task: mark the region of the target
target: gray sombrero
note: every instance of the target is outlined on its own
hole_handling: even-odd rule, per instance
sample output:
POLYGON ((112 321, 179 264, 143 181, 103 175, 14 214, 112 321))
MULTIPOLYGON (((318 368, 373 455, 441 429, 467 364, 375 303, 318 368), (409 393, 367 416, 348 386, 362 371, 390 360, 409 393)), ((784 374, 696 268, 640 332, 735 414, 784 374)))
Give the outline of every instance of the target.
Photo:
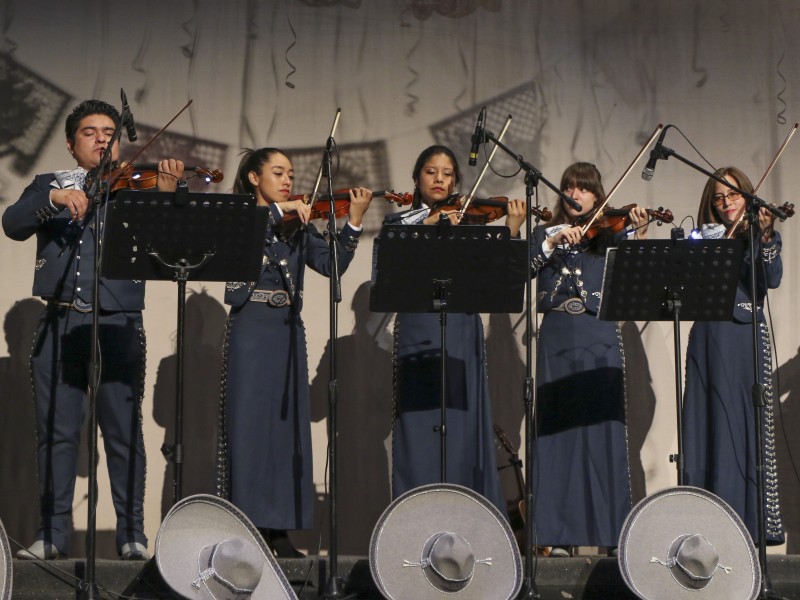
POLYGON ((702 489, 686 486, 678 486, 663 490, 645 498, 635 506, 624 522, 619 542, 619 567, 625 583, 640 598, 646 600, 754 600, 760 592, 761 576, 756 549, 750 535, 741 519, 730 506, 714 494, 702 489))
POLYGON ((8 540, 1 520, 0 523, 0 600, 7 600, 11 599, 13 575, 13 566, 12 557, 8 540))
POLYGON ((162 522, 156 538, 155 559, 164 581, 176 592, 187 598, 202 600, 250 600, 297 599, 295 593, 257 529, 242 512, 229 502, 213 495, 195 495, 184 499, 175 504, 162 522))
POLYGON ((520 555, 512 530, 499 510, 482 496, 468 488, 451 484, 432 484, 413 489, 394 500, 382 514, 372 534, 369 559, 373 579, 380 592, 389 600, 430 600, 455 595, 464 600, 506 600, 517 595, 522 583, 522 568, 520 555))

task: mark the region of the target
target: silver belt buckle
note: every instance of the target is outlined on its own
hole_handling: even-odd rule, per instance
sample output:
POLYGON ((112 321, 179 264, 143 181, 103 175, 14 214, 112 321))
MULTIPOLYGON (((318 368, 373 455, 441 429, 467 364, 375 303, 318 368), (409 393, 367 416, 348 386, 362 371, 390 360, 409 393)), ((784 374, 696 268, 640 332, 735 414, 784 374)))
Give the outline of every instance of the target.
POLYGON ((586 308, 581 299, 575 298, 564 301, 563 305, 564 311, 572 315, 582 314, 586 312, 586 308))
POLYGON ((288 292, 281 290, 268 291, 260 290, 254 290, 251 295, 251 301, 266 303, 273 307, 278 308, 286 306, 291 303, 288 292))

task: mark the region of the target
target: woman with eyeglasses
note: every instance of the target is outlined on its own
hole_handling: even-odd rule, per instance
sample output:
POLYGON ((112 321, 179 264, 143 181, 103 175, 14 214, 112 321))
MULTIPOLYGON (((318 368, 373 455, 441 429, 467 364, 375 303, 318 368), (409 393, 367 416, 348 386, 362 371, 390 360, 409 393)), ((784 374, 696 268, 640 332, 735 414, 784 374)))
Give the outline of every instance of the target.
MULTIPOLYGON (((706 489, 720 496, 742 517, 754 540, 758 541, 756 443, 753 395, 754 379, 752 321, 754 313, 750 282, 750 261, 755 259, 757 268, 756 317, 758 324, 758 366, 764 391, 765 406, 762 410, 762 441, 764 452, 765 499, 765 531, 767 544, 781 544, 784 539, 778 493, 773 406, 778 400, 773 391, 771 341, 763 306, 767 290, 778 288, 782 278, 781 237, 774 227, 774 215, 764 207, 758 211, 758 231, 754 249, 746 248, 738 284, 732 321, 694 322, 688 341, 683 421, 686 484, 706 489)), ((713 179, 708 179, 702 194, 697 223, 706 239, 723 239, 745 210, 747 201, 739 192, 713 179)), ((734 166, 717 170, 717 175, 744 191, 753 194, 753 186, 747 176, 734 166)), ((746 225, 736 236, 747 237, 746 225)))

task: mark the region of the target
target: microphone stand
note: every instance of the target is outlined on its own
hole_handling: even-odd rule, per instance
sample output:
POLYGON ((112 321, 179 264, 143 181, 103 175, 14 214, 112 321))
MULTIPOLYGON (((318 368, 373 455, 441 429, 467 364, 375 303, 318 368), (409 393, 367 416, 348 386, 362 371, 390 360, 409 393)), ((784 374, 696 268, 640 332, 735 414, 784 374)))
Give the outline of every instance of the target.
POLYGON ((749 282, 752 306, 752 342, 754 383, 752 389, 756 446, 755 451, 755 468, 756 472, 758 535, 757 543, 761 574, 761 587, 758 599, 763 600, 784 600, 779 596, 773 594, 767 570, 765 493, 764 456, 762 422, 762 412, 766 404, 764 386, 761 381, 758 357, 757 280, 756 261, 758 257, 756 253, 755 244, 758 227, 757 219, 759 208, 765 208, 781 220, 785 220, 788 216, 781 208, 770 205, 753 193, 748 193, 719 176, 690 161, 671 149, 662 145, 658 149, 658 159, 666 159, 673 157, 697 171, 741 194, 748 202, 746 209, 750 215, 748 230, 748 240, 750 251, 749 282))
POLYGON ((326 178, 330 203, 330 213, 327 220, 327 232, 329 248, 329 317, 330 377, 328 385, 329 414, 327 432, 328 438, 329 488, 329 575, 321 598, 328 600, 339 600, 350 597, 345 593, 343 583, 338 573, 338 543, 337 510, 338 477, 337 460, 337 412, 338 404, 337 359, 338 325, 338 305, 341 301, 341 284, 338 261, 339 255, 337 227, 335 217, 335 203, 333 189, 332 164, 332 149, 335 143, 333 135, 341 113, 338 109, 331 134, 326 142, 320 174, 326 178))
MULTIPOLYGON (((525 508, 526 520, 524 580, 517 599, 540 599, 541 596, 536 586, 533 573, 534 555, 534 511, 533 488, 535 451, 534 446, 536 388, 533 373, 533 344, 538 344, 538 335, 532 335, 534 328, 535 318, 532 281, 534 273, 533 227, 527 227, 527 246, 528 254, 527 265, 525 317, 526 321, 526 374, 523 386, 523 396, 525 407, 525 508)), ((532 196, 540 181, 561 197, 565 195, 558 187, 544 177, 541 172, 501 142, 493 133, 483 130, 484 140, 491 141, 515 160, 521 170, 525 171, 526 197, 526 215, 532 215, 532 196)))
POLYGON ((86 219, 86 226, 90 226, 93 219, 95 224, 94 241, 94 256, 92 294, 92 322, 90 338, 91 347, 87 381, 87 393, 89 418, 88 429, 88 483, 86 549, 86 559, 84 579, 80 585, 80 599, 85 600, 100 598, 96 583, 95 567, 96 561, 96 526, 98 447, 96 400, 101 375, 99 358, 99 280, 102 225, 99 211, 105 199, 106 203, 110 194, 110 186, 102 184, 102 176, 110 168, 113 145, 118 143, 124 124, 129 116, 129 111, 124 110, 97 168, 97 175, 86 192, 91 204, 91 213, 86 219))

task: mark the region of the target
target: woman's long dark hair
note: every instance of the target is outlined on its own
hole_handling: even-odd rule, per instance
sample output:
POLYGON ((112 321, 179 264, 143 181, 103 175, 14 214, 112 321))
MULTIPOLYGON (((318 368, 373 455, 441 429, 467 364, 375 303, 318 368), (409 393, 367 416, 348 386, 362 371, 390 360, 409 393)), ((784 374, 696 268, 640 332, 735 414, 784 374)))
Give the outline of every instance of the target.
POLYGON ((414 194, 411 209, 421 208, 422 200, 418 187, 419 177, 422 169, 429 159, 434 156, 440 154, 446 155, 451 161, 453 165, 454 175, 456 186, 461 181, 461 175, 459 165, 454 153, 450 148, 442 145, 432 145, 422 151, 418 157, 412 172, 412 178, 415 184, 414 194))
MULTIPOLYGON (((717 182, 713 179, 709 178, 702 193, 700 205, 698 213, 697 226, 700 227, 705 224, 714 223, 723 223, 714 206, 713 198, 715 193, 715 187, 717 182)), ((715 174, 724 179, 727 176, 733 179, 735 185, 744 191, 753 194, 755 189, 748 177, 739 169, 735 167, 729 166, 717 170, 715 174)))
POLYGON ((242 158, 239 165, 233 187, 233 193, 240 194, 256 194, 255 187, 249 179, 249 173, 254 172, 260 175, 264 164, 269 161, 273 154, 280 154, 288 158, 288 155, 281 149, 271 147, 267 147, 256 150, 248 149, 242 151, 242 158))
MULTIPOLYGON (((598 169, 594 164, 586 162, 576 162, 566 168, 561 178, 560 189, 563 192, 572 188, 586 189, 595 195, 596 199, 596 206, 604 202, 606 198, 606 196, 602 183, 602 177, 598 169)), ((553 218, 548 222, 548 226, 566 223, 571 219, 566 212, 563 199, 559 199, 553 212, 553 218)))

